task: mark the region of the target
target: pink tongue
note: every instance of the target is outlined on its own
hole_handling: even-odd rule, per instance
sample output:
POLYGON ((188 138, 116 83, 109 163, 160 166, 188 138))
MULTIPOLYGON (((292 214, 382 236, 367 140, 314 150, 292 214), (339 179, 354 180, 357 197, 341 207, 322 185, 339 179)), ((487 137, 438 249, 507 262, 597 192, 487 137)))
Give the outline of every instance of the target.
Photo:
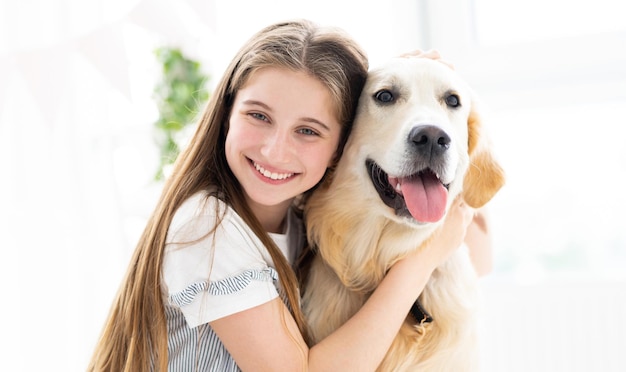
POLYGON ((444 216, 447 199, 447 190, 435 176, 431 172, 426 172, 419 176, 401 179, 401 190, 405 200, 408 209, 411 214, 417 221, 424 222, 435 222, 440 220, 444 216))

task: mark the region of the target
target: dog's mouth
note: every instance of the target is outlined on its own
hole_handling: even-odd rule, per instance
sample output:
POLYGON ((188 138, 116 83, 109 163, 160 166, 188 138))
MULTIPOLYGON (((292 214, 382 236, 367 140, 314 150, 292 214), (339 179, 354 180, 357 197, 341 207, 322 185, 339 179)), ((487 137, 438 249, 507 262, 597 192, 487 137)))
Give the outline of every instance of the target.
POLYGON ((410 176, 400 177, 389 176, 385 171, 372 160, 366 160, 366 166, 373 184, 383 202, 395 211, 396 215, 406 217, 411 217, 418 222, 426 223, 439 221, 445 215, 449 185, 442 182, 436 172, 429 168, 425 168, 410 176))

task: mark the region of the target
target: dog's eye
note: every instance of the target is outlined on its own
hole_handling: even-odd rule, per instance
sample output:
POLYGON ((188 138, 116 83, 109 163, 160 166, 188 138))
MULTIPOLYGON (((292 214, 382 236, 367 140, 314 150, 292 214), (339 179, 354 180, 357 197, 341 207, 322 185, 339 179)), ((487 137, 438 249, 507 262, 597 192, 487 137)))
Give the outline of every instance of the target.
POLYGON ((377 92, 376 92, 374 96, 376 100, 382 103, 389 103, 393 101, 394 99, 393 93, 388 90, 383 89, 377 92))
POLYGON ((460 106, 461 105, 459 96, 455 94, 450 94, 445 97, 445 102, 448 107, 455 108, 460 106))

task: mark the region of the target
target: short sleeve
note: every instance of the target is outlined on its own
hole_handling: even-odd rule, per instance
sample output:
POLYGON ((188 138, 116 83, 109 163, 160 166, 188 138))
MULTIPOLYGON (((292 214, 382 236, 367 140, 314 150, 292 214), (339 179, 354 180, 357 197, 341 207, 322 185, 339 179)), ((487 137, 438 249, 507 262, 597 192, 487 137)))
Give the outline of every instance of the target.
POLYGON ((195 196, 184 203, 175 214, 168 234, 162 271, 166 300, 169 304, 180 308, 189 326, 194 327, 265 303, 277 297, 278 293, 276 285, 278 278, 275 270, 261 242, 234 211, 213 197, 195 196), (216 207, 220 207, 225 213, 222 221, 211 234, 216 218, 216 207))

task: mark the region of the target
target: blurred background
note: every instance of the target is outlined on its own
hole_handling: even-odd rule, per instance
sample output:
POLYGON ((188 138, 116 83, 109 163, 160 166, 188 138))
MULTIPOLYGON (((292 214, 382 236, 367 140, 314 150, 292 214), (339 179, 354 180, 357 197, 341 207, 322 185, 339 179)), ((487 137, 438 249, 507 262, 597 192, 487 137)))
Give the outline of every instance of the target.
POLYGON ((484 371, 625 371, 626 367, 626 55, 626 25, 620 0, 508 0, 274 1, 212 0, 0 0, 0 278, 2 285, 2 369, 13 371, 84 371, 135 244, 159 194, 162 182, 156 179, 162 153, 174 145, 183 146, 192 126, 172 128, 157 123, 163 118, 163 91, 157 88, 169 74, 163 70, 165 58, 154 50, 181 51, 176 59, 189 62, 194 76, 185 82, 199 107, 188 107, 193 118, 235 52, 252 33, 273 21, 303 17, 345 29, 368 51, 372 66, 404 51, 437 48, 472 85, 488 109, 487 121, 494 146, 508 174, 508 184, 489 205, 493 220, 494 270, 482 280, 481 349, 484 371))

